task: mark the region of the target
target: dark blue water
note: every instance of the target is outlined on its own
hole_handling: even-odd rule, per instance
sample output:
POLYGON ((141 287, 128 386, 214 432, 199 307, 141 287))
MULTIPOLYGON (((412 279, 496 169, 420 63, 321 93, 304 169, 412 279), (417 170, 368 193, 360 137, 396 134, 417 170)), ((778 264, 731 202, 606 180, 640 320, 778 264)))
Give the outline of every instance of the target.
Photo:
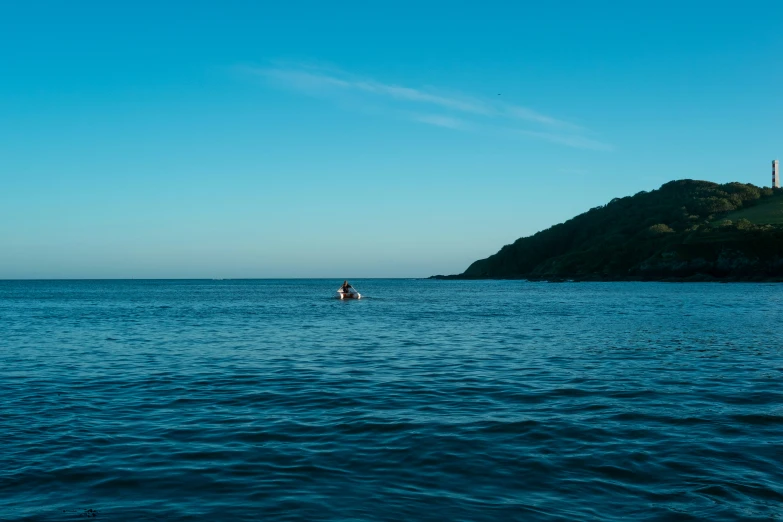
POLYGON ((0 282, 0 520, 405 520, 776 520, 783 515, 783 286, 762 284, 547 283, 352 280, 367 300, 342 302, 330 298, 340 281, 296 281, 0 282))

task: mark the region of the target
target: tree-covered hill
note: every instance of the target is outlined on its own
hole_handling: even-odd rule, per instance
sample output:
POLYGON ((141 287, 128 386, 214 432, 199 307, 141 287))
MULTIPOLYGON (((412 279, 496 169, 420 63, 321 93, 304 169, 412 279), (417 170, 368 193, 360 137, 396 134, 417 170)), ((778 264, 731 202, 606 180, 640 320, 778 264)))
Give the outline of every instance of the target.
POLYGON ((725 218, 733 221, 737 221, 741 219, 747 219, 755 224, 783 224, 783 197, 771 197, 760 200, 758 204, 742 208, 726 215, 725 218))
POLYGON ((783 208, 783 191, 739 183, 717 184, 705 181, 679 180, 664 184, 660 189, 610 201, 607 205, 594 208, 570 220, 505 246, 493 256, 474 262, 463 274, 447 278, 505 278, 606 280, 709 279, 758 280, 783 278, 783 224, 775 219, 783 208))

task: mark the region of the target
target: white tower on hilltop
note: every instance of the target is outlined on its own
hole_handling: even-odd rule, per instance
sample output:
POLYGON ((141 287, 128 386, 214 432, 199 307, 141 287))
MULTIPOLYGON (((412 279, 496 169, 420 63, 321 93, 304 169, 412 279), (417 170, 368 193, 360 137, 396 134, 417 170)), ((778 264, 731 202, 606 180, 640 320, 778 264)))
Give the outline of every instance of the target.
POLYGON ((772 160, 772 188, 780 188, 780 181, 779 164, 779 160, 772 160))

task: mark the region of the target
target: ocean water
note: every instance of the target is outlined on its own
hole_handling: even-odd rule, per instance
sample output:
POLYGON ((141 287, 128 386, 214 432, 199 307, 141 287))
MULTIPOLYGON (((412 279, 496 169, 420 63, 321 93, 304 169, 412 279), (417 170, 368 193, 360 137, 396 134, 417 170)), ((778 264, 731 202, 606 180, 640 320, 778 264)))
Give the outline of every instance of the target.
POLYGON ((154 281, 0 282, 0 520, 434 520, 781 520, 783 509, 783 284, 544 283, 496 281, 352 280, 366 300, 342 302, 331 298, 341 280, 246 281, 154 281))

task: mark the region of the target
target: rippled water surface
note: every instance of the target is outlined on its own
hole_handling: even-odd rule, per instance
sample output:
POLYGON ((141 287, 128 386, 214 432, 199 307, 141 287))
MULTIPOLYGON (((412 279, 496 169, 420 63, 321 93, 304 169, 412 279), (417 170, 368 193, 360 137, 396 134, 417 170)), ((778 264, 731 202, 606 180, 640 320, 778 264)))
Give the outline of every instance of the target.
POLYGON ((548 283, 367 280, 353 282, 368 299, 344 302, 330 299, 340 280, 251 281, 0 282, 0 520, 448 520, 773 520, 783 518, 783 285, 760 284, 548 283))

